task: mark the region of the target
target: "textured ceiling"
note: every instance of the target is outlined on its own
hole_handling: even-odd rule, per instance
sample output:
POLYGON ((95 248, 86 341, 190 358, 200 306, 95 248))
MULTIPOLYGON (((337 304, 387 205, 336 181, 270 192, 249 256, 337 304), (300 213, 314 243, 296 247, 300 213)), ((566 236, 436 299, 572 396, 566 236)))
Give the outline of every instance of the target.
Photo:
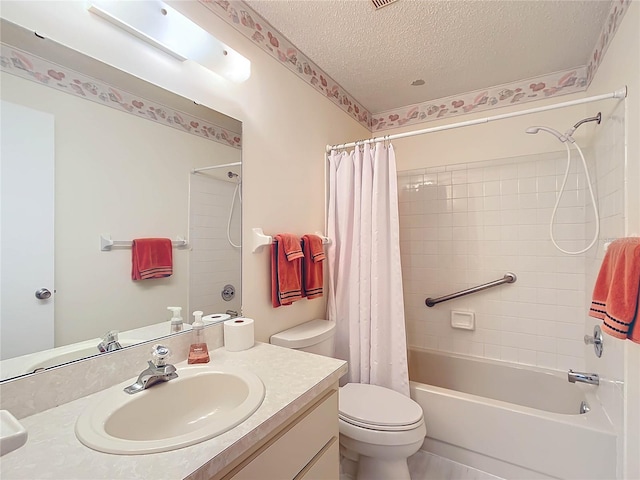
POLYGON ((611 0, 510 0, 400 0, 376 11, 369 0, 243 0, 336 81, 369 111, 379 112, 569 69, 587 64, 605 23, 612 4, 611 0), (426 84, 416 87, 409 85, 416 79, 423 79, 426 84))

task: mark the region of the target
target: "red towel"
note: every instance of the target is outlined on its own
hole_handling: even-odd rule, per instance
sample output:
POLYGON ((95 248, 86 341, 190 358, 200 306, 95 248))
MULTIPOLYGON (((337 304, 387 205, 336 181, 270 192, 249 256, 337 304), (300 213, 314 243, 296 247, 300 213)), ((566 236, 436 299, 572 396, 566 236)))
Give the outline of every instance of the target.
POLYGON ((640 238, 625 238, 614 241, 610 244, 603 260, 601 268, 595 283, 589 315, 603 320, 603 331, 614 337, 624 339, 629 338, 635 342, 640 343, 640 328, 631 328, 637 314, 640 285, 640 238))
POLYGON ((301 277, 301 259, 303 256, 299 238, 292 234, 285 233, 274 236, 271 248, 271 256, 272 304, 274 308, 285 305, 290 305, 294 302, 302 298, 301 277))
POLYGON ((167 277, 172 275, 172 243, 170 239, 164 238, 145 238, 141 239, 134 239, 132 243, 132 280, 141 280, 167 277))
POLYGON ((323 296, 323 261, 326 259, 321 236, 307 234, 302 237, 302 249, 304 254, 303 265, 303 295, 310 299, 318 298, 323 296))

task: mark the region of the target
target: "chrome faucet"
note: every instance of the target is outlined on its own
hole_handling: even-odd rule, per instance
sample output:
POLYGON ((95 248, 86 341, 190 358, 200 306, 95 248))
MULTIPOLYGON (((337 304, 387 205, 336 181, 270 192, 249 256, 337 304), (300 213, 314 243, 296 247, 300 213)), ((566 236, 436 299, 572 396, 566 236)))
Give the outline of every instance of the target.
POLYGON ((595 385, 599 385, 599 375, 595 373, 590 373, 576 372, 570 369, 568 373, 568 381, 572 383, 580 382, 595 385))
POLYGON ((118 330, 113 330, 106 333, 102 340, 97 346, 98 350, 102 353, 110 352, 122 349, 122 347, 118 340, 118 330))
POLYGON ((170 355, 170 350, 166 347, 162 345, 154 345, 152 352, 155 361, 148 361, 148 368, 141 372, 136 382, 124 388, 124 391, 129 394, 133 394, 144 390, 157 383, 169 381, 178 377, 175 366, 166 363, 166 358, 170 355))

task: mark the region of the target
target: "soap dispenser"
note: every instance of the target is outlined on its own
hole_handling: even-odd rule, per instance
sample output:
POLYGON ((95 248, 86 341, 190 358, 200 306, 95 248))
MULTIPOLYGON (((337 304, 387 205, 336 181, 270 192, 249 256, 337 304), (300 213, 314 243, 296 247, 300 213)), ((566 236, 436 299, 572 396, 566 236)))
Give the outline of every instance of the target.
POLYGON ((194 311, 193 314, 194 318, 194 322, 192 326, 193 334, 192 332, 193 337, 188 356, 188 364, 207 363, 210 361, 208 349, 204 336, 204 324, 202 320, 203 311, 194 311))
POLYGON ((181 316, 181 307, 168 307, 166 308, 174 313, 171 319, 170 332, 173 333, 179 332, 183 330, 183 319, 181 316))

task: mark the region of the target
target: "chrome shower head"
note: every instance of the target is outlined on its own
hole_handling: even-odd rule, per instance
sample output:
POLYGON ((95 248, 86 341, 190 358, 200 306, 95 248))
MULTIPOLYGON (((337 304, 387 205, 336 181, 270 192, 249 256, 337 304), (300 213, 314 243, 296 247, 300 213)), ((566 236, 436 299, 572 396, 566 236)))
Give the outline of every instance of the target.
POLYGON ((575 125, 565 132, 565 136, 568 138, 572 138, 572 136, 576 129, 582 125, 583 124, 589 122, 595 122, 599 125, 601 122, 602 117, 601 112, 597 112, 599 113, 597 115, 593 117, 589 117, 579 121, 575 125))
POLYGON ((596 116, 592 117, 589 117, 579 121, 572 127, 574 130, 584 123, 591 122, 595 122, 600 125, 602 118, 601 112, 598 112, 596 116))
POLYGON ((549 127, 539 126, 534 126, 526 129, 525 133, 532 134, 536 134, 540 131, 546 132, 556 137, 559 141, 564 142, 562 143, 566 142, 570 139, 556 130, 549 127))

